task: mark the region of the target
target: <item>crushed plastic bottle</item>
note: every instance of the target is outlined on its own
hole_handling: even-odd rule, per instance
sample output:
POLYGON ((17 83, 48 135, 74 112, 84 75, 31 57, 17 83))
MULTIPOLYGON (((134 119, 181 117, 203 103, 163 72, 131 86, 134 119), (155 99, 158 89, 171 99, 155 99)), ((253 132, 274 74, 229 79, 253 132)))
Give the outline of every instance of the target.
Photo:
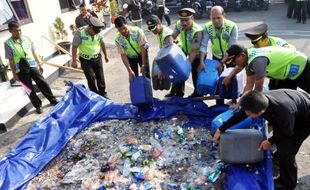
POLYGON ((180 140, 183 144, 186 140, 187 135, 186 134, 183 129, 179 126, 177 126, 176 134, 177 134, 180 139, 180 140))

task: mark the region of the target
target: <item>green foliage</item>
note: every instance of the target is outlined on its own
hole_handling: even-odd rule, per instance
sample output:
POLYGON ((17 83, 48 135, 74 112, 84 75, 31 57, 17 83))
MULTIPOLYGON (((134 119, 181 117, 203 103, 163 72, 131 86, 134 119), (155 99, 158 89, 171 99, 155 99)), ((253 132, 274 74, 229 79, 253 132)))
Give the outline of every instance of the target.
POLYGON ((110 5, 111 15, 114 16, 118 16, 119 13, 118 4, 116 0, 110 0, 110 5))
POLYGON ((60 17, 56 17, 55 22, 54 21, 53 25, 55 29, 56 39, 64 40, 65 38, 68 34, 66 30, 64 28, 64 24, 60 17))

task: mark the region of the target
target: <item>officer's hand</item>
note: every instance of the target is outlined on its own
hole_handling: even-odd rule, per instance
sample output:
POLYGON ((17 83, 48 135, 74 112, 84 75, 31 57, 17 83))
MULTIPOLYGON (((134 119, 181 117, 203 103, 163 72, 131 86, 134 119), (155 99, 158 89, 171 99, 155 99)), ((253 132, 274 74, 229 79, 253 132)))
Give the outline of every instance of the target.
POLYGON ((270 149, 271 145, 271 144, 268 140, 264 140, 264 142, 263 140, 258 149, 259 151, 264 150, 270 149))
POLYGON ((163 74, 161 73, 163 72, 159 72, 158 77, 158 79, 163 80, 165 78, 163 74))
POLYGON ((147 66, 143 65, 140 67, 140 71, 143 76, 145 76, 146 71, 146 67, 147 66))
POLYGON ((200 63, 198 67, 197 68, 197 73, 200 73, 200 71, 205 70, 206 70, 205 65, 206 64, 200 63))
POLYGON ((222 84, 225 85, 227 88, 231 83, 231 78, 227 76, 223 79, 222 84))
POLYGON ((216 65, 216 68, 220 74, 223 70, 224 68, 224 67, 221 63, 220 63, 216 65))
POLYGON ((71 66, 74 68, 77 68, 77 61, 76 60, 72 60, 71 66))
POLYGON ((108 57, 105 57, 105 62, 108 63, 109 61, 108 57))
POLYGON ((131 70, 129 73, 129 81, 132 81, 135 76, 135 73, 131 70))
POLYGON ((13 79, 16 81, 20 81, 19 77, 17 76, 19 75, 13 74, 13 79))
POLYGON ((238 109, 240 105, 240 101, 235 104, 230 105, 230 109, 234 110, 238 109))
POLYGON ((218 129, 217 129, 213 137, 214 142, 215 141, 219 141, 221 135, 221 131, 218 129))
POLYGON ((39 65, 39 68, 40 74, 43 74, 43 69, 41 65, 39 65))

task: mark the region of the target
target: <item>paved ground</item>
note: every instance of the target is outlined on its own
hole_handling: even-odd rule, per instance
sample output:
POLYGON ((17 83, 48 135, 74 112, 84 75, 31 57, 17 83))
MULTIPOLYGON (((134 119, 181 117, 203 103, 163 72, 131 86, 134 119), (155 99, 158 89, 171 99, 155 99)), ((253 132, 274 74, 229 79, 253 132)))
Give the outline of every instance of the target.
MULTIPOLYGON (((236 22, 239 28, 239 39, 241 43, 247 46, 249 45, 249 41, 244 36, 244 31, 249 28, 261 22, 266 22, 269 26, 269 34, 280 37, 286 40, 297 47, 297 49, 309 55, 310 49, 310 42, 309 38, 310 34, 310 23, 306 24, 296 24, 294 20, 286 18, 286 6, 283 4, 273 4, 269 11, 237 12, 230 12, 226 14, 228 18, 236 22)), ((105 64, 105 73, 108 95, 113 101, 122 103, 129 102, 129 92, 128 75, 114 46, 113 41, 116 30, 114 29, 107 34, 106 39, 110 61, 109 63, 105 64)), ((44 98, 44 113, 40 115, 35 114, 33 109, 24 117, 18 121, 14 127, 9 132, 0 135, 0 155, 2 155, 13 147, 27 132, 33 123, 45 114, 47 114, 51 108, 46 100, 44 98)), ((297 156, 297 160, 299 167, 299 177, 300 183, 296 189, 309 189, 310 185, 310 137, 304 143, 297 156)), ((66 89, 63 82, 65 80, 69 80, 73 82, 86 84, 85 77, 81 74, 67 72, 51 84, 53 91, 60 99, 65 93, 66 89)), ((150 44, 150 61, 154 58, 158 49, 154 35, 146 31, 146 34, 150 44)), ((153 93, 156 98, 163 98, 167 91, 161 91, 153 93)), ((186 95, 189 95, 193 89, 190 81, 186 86, 186 95)), ((201 24, 206 23, 206 19, 197 21, 201 24)), ((176 21, 176 16, 174 15, 171 17, 176 21)), ((208 104, 213 104, 213 100, 212 102, 208 102, 208 104)))

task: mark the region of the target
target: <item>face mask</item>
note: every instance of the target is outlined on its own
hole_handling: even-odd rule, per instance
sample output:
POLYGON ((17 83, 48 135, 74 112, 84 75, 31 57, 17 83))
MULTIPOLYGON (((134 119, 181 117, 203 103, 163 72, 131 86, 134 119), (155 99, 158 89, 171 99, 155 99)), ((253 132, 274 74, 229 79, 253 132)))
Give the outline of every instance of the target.
POLYGON ((94 32, 96 33, 94 34, 98 34, 101 30, 101 28, 97 27, 92 27, 94 32))

